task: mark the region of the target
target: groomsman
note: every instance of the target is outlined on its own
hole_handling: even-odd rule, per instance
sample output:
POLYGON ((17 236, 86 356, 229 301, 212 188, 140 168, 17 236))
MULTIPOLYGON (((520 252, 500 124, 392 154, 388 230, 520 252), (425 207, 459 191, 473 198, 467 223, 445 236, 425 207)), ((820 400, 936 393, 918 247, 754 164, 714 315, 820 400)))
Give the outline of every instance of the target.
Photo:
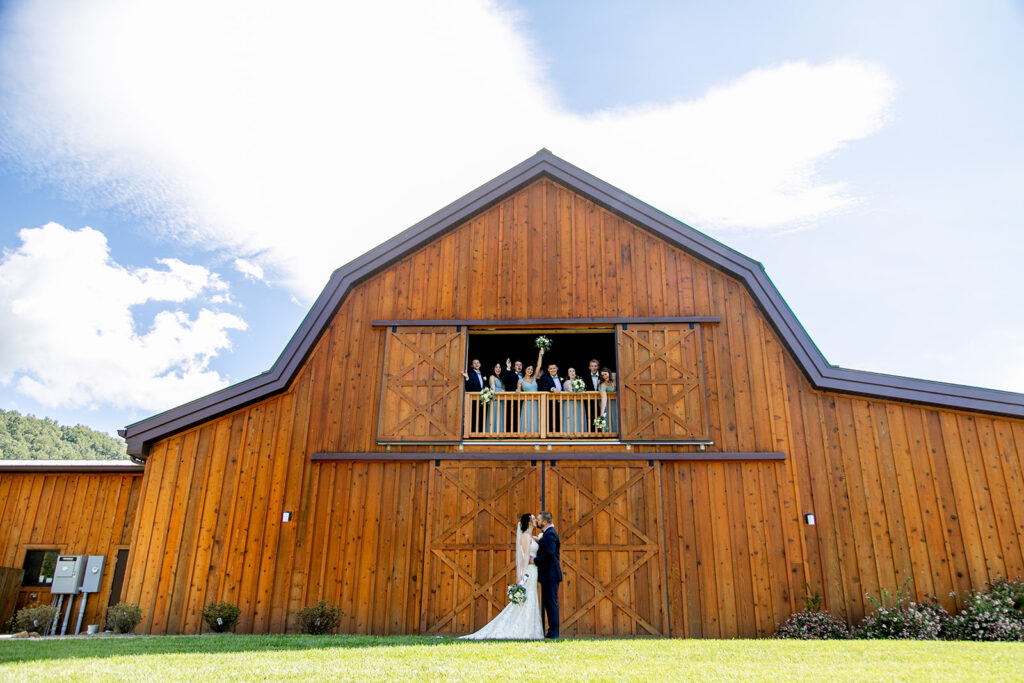
POLYGON ((558 366, 552 363, 547 366, 547 373, 539 377, 538 382, 538 391, 543 392, 559 392, 563 391, 562 379, 558 377, 558 366))
MULTIPOLYGON (((563 392, 563 381, 558 375, 558 366, 552 363, 547 366, 547 371, 538 378, 538 392, 563 392)), ((548 431, 552 433, 561 431, 561 407, 559 401, 548 401, 548 431)))
POLYGON ((521 360, 516 360, 513 367, 511 359, 506 359, 506 368, 502 373, 501 379, 505 386, 506 390, 511 392, 516 390, 518 383, 523 377, 523 364, 521 360))
POLYGON ((600 383, 600 376, 599 372, 600 364, 597 359, 592 359, 589 363, 589 372, 590 370, 588 385, 590 391, 598 391, 600 383))
POLYGON ((484 388, 484 379, 480 371, 481 363, 478 359, 472 359, 469 372, 462 372, 464 379, 466 391, 479 392, 484 388))

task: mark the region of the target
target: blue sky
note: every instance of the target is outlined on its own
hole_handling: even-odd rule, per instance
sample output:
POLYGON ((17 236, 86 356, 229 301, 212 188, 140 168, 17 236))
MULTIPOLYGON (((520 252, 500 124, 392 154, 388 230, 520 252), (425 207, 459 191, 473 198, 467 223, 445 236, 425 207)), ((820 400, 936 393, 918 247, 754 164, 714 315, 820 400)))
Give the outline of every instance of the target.
POLYGON ((530 2, 376 3, 371 8, 308 4, 182 2, 159 8, 121 1, 0 3, 0 407, 110 430, 269 368, 332 270, 543 147, 760 261, 829 361, 841 366, 1024 392, 1024 315, 1021 308, 1024 194, 1024 6, 1019 3, 678 3, 530 2))

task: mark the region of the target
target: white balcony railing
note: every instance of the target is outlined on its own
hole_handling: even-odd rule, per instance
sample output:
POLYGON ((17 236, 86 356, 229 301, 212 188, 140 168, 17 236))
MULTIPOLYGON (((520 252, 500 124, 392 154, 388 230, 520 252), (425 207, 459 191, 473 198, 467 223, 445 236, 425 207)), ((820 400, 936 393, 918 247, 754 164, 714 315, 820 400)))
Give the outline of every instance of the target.
POLYGON ((604 415, 606 424, 603 429, 595 428, 594 419, 601 414, 602 392, 531 392, 527 393, 497 392, 489 403, 481 404, 479 392, 466 392, 464 410, 464 438, 481 439, 601 439, 618 437, 617 393, 609 393, 604 415))

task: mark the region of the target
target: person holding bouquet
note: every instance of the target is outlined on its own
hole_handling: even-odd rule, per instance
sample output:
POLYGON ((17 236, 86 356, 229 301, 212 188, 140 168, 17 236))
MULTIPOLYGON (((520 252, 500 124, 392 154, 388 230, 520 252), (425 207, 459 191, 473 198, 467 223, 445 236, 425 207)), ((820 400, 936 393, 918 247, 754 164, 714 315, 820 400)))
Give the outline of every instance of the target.
POLYGON ((580 398, 573 395, 583 392, 586 388, 586 384, 577 374, 573 367, 568 367, 567 372, 567 377, 563 385, 568 394, 564 400, 562 415, 562 432, 580 432, 585 431, 586 418, 584 407, 580 398))
MULTIPOLYGON (((539 432, 539 410, 537 401, 524 400, 520 409, 519 420, 519 433, 535 433, 539 432)), ((538 391, 537 379, 534 374, 534 366, 526 366, 523 377, 519 382, 516 391, 519 393, 534 393, 538 391)))

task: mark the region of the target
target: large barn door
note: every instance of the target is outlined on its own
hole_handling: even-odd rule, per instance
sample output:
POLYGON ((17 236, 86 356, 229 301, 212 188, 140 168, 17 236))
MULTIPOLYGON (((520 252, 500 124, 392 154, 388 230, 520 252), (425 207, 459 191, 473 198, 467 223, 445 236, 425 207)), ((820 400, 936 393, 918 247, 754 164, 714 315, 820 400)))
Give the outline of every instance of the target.
POLYGON ((461 436, 462 371, 466 346, 466 333, 463 327, 418 327, 390 328, 387 333, 378 425, 378 441, 417 441, 444 442, 459 441, 461 436))
POLYGON ((667 595, 663 577, 664 555, 662 527, 662 508, 659 465, 640 461, 596 462, 560 461, 545 468, 545 498, 560 538, 563 579, 559 598, 562 635, 668 635, 667 595))
POLYGON ((541 502, 541 478, 539 466, 526 461, 502 462, 438 461, 430 470, 423 594, 420 633, 468 633, 478 630, 507 605, 506 587, 515 581, 514 531, 522 513, 539 511, 541 502))
POLYGON ((617 334, 619 373, 618 390, 621 439, 629 441, 663 441, 708 440, 708 430, 700 325, 684 324, 638 324, 620 325, 617 334))

